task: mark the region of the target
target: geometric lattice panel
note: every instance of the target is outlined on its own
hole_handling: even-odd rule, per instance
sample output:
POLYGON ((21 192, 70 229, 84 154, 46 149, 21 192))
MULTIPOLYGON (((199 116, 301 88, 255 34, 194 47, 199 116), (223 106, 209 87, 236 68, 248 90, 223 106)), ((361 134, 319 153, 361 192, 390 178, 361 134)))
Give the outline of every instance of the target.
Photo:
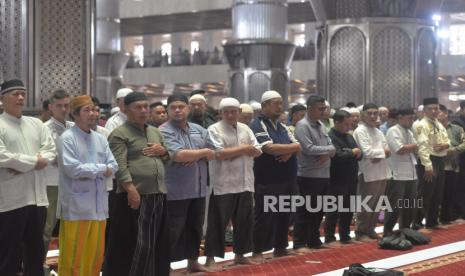
POLYGON ((79 95, 86 91, 86 48, 87 44, 86 25, 86 0, 39 0, 40 17, 39 60, 39 88, 40 92, 39 99, 41 101, 50 96, 53 91, 57 89, 63 89, 73 95, 79 95))
POLYGON ((336 5, 336 18, 340 19, 343 18, 355 18, 368 17, 370 14, 370 5, 369 0, 337 0, 336 5))
POLYGON ((417 61, 418 65, 418 70, 417 74, 418 82, 418 93, 416 98, 417 104, 422 101, 423 98, 435 96, 436 94, 436 73, 435 66, 436 62, 435 53, 435 47, 436 43, 434 35, 432 29, 424 29, 420 32, 417 49, 419 49, 417 61))
POLYGON ((354 102, 357 104, 362 104, 364 100, 365 90, 365 80, 364 76, 365 68, 365 39, 363 33, 355 27, 344 27, 337 31, 332 38, 330 44, 330 62, 329 85, 329 100, 331 105, 335 107, 340 107, 345 106, 347 102, 354 102))
POLYGON ((402 29, 395 27, 388 27, 375 35, 372 47, 373 51, 372 75, 373 87, 373 101, 377 104, 396 108, 402 106, 411 105, 413 80, 412 71, 412 43, 408 35, 402 29))
POLYGON ((21 79, 27 84, 27 80, 24 77, 23 69, 25 65, 23 54, 24 48, 27 44, 24 40, 24 33, 23 29, 27 24, 22 15, 23 1, 15 0, 0 0, 0 83, 6 80, 9 80, 15 78, 21 79))

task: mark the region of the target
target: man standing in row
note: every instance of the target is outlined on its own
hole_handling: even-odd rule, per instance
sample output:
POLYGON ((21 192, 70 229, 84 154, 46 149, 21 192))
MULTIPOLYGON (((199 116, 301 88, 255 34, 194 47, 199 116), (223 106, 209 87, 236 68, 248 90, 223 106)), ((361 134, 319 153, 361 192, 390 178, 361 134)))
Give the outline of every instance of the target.
POLYGON ((117 106, 119 107, 119 111, 108 119, 105 125, 105 127, 110 133, 116 128, 120 126, 126 122, 127 118, 124 107, 124 100, 125 96, 132 92, 133 92, 133 90, 128 88, 122 88, 117 91, 116 100, 117 106))
POLYGON ((390 149, 392 150, 392 154, 388 161, 389 166, 392 172, 392 179, 388 180, 386 191, 390 204, 394 212, 386 212, 384 222, 384 236, 389 236, 392 232, 395 225, 400 217, 399 224, 399 229, 410 228, 413 221, 417 182, 416 165, 416 159, 415 155, 418 149, 416 141, 411 130, 413 122, 414 113, 413 109, 400 109, 397 113, 397 119, 398 123, 387 130, 386 139, 390 149), (403 206, 398 204, 405 203, 403 206))
POLYGON ((108 207, 108 194, 105 180, 112 177, 118 167, 105 137, 91 130, 94 109, 91 97, 87 95, 74 97, 70 105, 72 115, 75 120, 75 125, 60 136, 57 143, 59 169, 60 167, 59 190, 59 196, 57 208, 57 216, 60 220, 59 247, 60 254, 59 261, 59 275, 80 275, 99 276, 104 255, 106 220, 109 216, 108 207))
POLYGON ((279 122, 279 118, 283 111, 283 100, 280 94, 275 91, 268 91, 263 94, 261 99, 262 107, 262 114, 252 121, 251 127, 259 144, 261 143, 263 154, 256 159, 254 165, 255 187, 255 221, 253 233, 254 244, 253 255, 254 260, 258 262, 263 262, 264 260, 262 253, 275 248, 273 253, 275 257, 285 256, 290 254, 287 249, 288 243, 288 239, 289 213, 279 212, 264 212, 265 195, 279 196, 284 195, 290 196, 294 189, 297 170, 297 164, 296 155, 301 149, 300 145, 285 125, 279 122))
POLYGON ((1 181, 0 208, 0 275, 9 276, 15 276, 22 258, 24 265, 24 276, 43 275, 44 248, 43 234, 48 202, 46 192, 45 173, 43 169, 53 162, 56 156, 54 142, 47 127, 39 119, 21 115, 27 97, 25 85, 19 80, 11 80, 3 83, 0 87, 0 99, 3 103, 4 111, 0 116, 0 177, 1 181))
POLYGON ((250 128, 246 125, 238 122, 240 110, 240 104, 238 100, 233 98, 223 98, 218 106, 222 115, 222 120, 209 127, 208 132, 214 148, 217 152, 216 160, 209 161, 210 180, 213 190, 209 203, 208 222, 205 245, 206 265, 212 268, 215 264, 214 257, 224 258, 225 240, 225 230, 230 220, 232 219, 235 260, 235 264, 251 264, 250 260, 245 258, 244 254, 252 251, 253 207, 254 178, 253 171, 254 158, 261 154, 260 146, 250 128))
POLYGON ((415 223, 419 226, 425 215, 426 221, 425 225, 428 231, 439 227, 438 223, 439 207, 443 196, 445 175, 444 158, 447 154, 447 150, 450 142, 445 128, 441 125, 437 119, 440 112, 438 98, 427 98, 423 100, 424 110, 424 117, 416 126, 414 130, 414 134, 418 144, 418 155, 421 163, 418 174, 419 178, 418 197, 423 199, 423 212, 418 212, 415 223))
MULTIPOLYGON (((49 109, 53 116, 45 124, 49 129, 55 143, 64 131, 72 127, 74 123, 66 120, 70 111, 70 101, 69 94, 63 90, 58 90, 53 93, 49 100, 50 102, 49 109)), ((45 169, 47 176, 47 196, 49 203, 47 210, 47 217, 44 232, 44 240, 45 256, 47 253, 53 230, 55 227, 57 220, 56 213, 57 207, 59 175, 58 164, 55 159, 54 162, 45 169)))
POLYGON ((389 170, 386 159, 391 155, 383 133, 377 127, 379 113, 377 105, 372 103, 368 103, 363 106, 362 117, 362 123, 359 124, 353 135, 359 147, 362 151, 363 157, 360 163, 360 169, 361 173, 358 190, 362 200, 371 195, 371 198, 367 204, 372 211, 362 209, 357 215, 355 230, 357 240, 364 242, 373 239, 378 239, 375 229, 379 212, 375 212, 376 207, 381 196, 385 194, 389 170))
MULTIPOLYGON (((337 110, 333 116, 334 122, 334 126, 328 134, 336 150, 335 155, 331 158, 330 175, 329 194, 333 196, 342 197, 344 208, 350 208, 350 197, 356 195, 358 178, 358 162, 362 157, 362 153, 351 134, 348 134, 352 127, 352 121, 351 114, 344 110, 337 110)), ((337 222, 338 224, 340 243, 351 243, 350 232, 350 225, 352 221, 353 212, 331 212, 326 214, 325 229, 325 243, 331 243, 336 241, 335 232, 337 222)))
POLYGON ((111 228, 105 266, 105 275, 135 275, 169 275, 169 230, 167 221, 166 190, 164 182, 164 161, 169 158, 161 134, 157 128, 146 124, 149 114, 148 100, 144 93, 132 92, 124 98, 126 114, 128 118, 127 122, 113 131, 109 138, 110 148, 114 154, 120 168, 116 175, 117 182, 118 182, 111 228))
MULTIPOLYGON (((302 148, 302 153, 297 157, 298 161, 297 182, 299 194, 305 198, 310 197, 311 207, 316 209, 318 198, 326 195, 328 190, 330 174, 330 168, 331 158, 335 153, 335 147, 333 146, 324 126, 319 120, 324 118, 328 108, 323 97, 315 95, 311 95, 307 100, 307 112, 304 118, 297 123, 295 134, 302 148)), ((306 210, 306 206, 302 206, 297 208, 294 230, 294 249, 299 253, 308 253, 312 251, 307 247, 318 249, 322 247, 319 231, 324 212, 323 210, 311 211, 306 210)))
POLYGON ((207 160, 215 159, 215 152, 208 148, 209 144, 208 132, 200 125, 188 122, 188 115, 190 111, 187 96, 175 94, 170 96, 167 101, 168 107, 169 121, 162 125, 160 129, 167 147, 171 162, 166 167, 165 183, 168 191, 167 199, 168 213, 170 221, 170 247, 171 261, 177 261, 188 259, 188 264, 187 268, 189 272, 209 271, 197 262, 203 232, 202 227, 204 222, 205 200, 207 185, 207 160))

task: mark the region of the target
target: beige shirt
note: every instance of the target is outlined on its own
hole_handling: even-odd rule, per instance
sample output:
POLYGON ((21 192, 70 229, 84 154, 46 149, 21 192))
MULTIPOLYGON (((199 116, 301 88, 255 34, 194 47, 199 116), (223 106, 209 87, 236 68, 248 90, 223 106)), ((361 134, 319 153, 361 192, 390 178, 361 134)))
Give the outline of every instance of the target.
MULTIPOLYGON (((247 191, 254 192, 254 174, 253 170, 254 158, 246 155, 243 155, 230 160, 213 160, 209 162, 210 182, 213 188, 213 193, 216 195, 238 193, 247 191)), ((253 132, 247 125, 238 122, 236 128, 223 121, 211 125, 208 129, 209 135, 215 150, 221 150, 226 148, 235 147, 246 144, 252 145, 256 148, 261 150, 261 146, 257 141, 253 132)))
POLYGON ((120 110, 119 112, 109 118, 105 125, 105 127, 110 133, 116 128, 124 124, 127 120, 127 116, 123 113, 120 110))
POLYGON ((447 154, 447 150, 439 152, 434 151, 433 148, 434 145, 443 144, 450 144, 450 143, 446 129, 443 126, 438 120, 432 120, 426 117, 424 117, 419 123, 415 125, 414 134, 418 144, 419 149, 418 154, 421 163, 425 168, 425 170, 429 171, 433 170, 432 163, 430 159, 430 155, 441 157, 445 157, 447 154))
POLYGON ((39 154, 51 164, 55 159, 56 155, 55 148, 55 144, 49 130, 42 121, 36 118, 25 116, 17 118, 4 112, 0 117, 0 212, 4 212, 20 208, 29 205, 48 206, 45 178, 46 174, 44 169, 40 170, 36 170, 37 156, 39 154), (18 174, 13 173, 12 169, 20 173, 18 174))

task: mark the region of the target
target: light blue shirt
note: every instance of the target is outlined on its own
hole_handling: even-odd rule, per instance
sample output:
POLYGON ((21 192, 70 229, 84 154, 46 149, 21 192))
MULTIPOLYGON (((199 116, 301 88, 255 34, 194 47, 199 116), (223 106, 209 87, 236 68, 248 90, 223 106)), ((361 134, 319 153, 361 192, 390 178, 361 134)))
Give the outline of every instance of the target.
MULTIPOLYGON (((206 196, 207 178, 208 178, 207 163, 206 159, 200 159, 191 166, 187 166, 177 162, 170 162, 165 168, 165 184, 168 191, 167 196, 167 200, 181 200, 195 198, 201 198, 206 196)), ((201 126, 194 123, 188 123, 188 128, 185 130, 174 125, 169 121, 160 126, 160 130, 164 139, 169 154, 172 161, 180 150, 196 150, 210 147, 211 143, 206 129, 201 126)))
POLYGON ((106 178, 104 174, 108 166, 112 169, 113 174, 118 170, 118 166, 106 140, 104 136, 94 131, 85 132, 75 125, 60 136, 57 142, 59 173, 59 193, 57 211, 57 217, 62 219, 74 221, 79 220, 105 220, 108 216, 108 194, 105 182, 106 178))

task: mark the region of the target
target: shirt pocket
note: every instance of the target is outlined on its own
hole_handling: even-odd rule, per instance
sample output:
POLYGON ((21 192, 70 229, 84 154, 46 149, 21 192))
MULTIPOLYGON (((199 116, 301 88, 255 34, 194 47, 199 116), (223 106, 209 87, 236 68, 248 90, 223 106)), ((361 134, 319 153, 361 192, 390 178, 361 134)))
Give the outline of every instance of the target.
POLYGON ((73 192, 70 199, 70 206, 69 204, 70 213, 72 213, 76 215, 83 215, 88 214, 94 212, 96 207, 95 205, 95 201, 93 198, 93 194, 90 190, 86 192, 81 192, 77 193, 73 192))
POLYGON ((106 152, 97 152, 97 164, 104 164, 108 163, 106 162, 107 160, 107 156, 106 152))
POLYGON ((73 194, 86 193, 96 189, 96 185, 95 180, 87 179, 81 179, 77 180, 72 180, 71 186, 72 185, 71 189, 73 194))

